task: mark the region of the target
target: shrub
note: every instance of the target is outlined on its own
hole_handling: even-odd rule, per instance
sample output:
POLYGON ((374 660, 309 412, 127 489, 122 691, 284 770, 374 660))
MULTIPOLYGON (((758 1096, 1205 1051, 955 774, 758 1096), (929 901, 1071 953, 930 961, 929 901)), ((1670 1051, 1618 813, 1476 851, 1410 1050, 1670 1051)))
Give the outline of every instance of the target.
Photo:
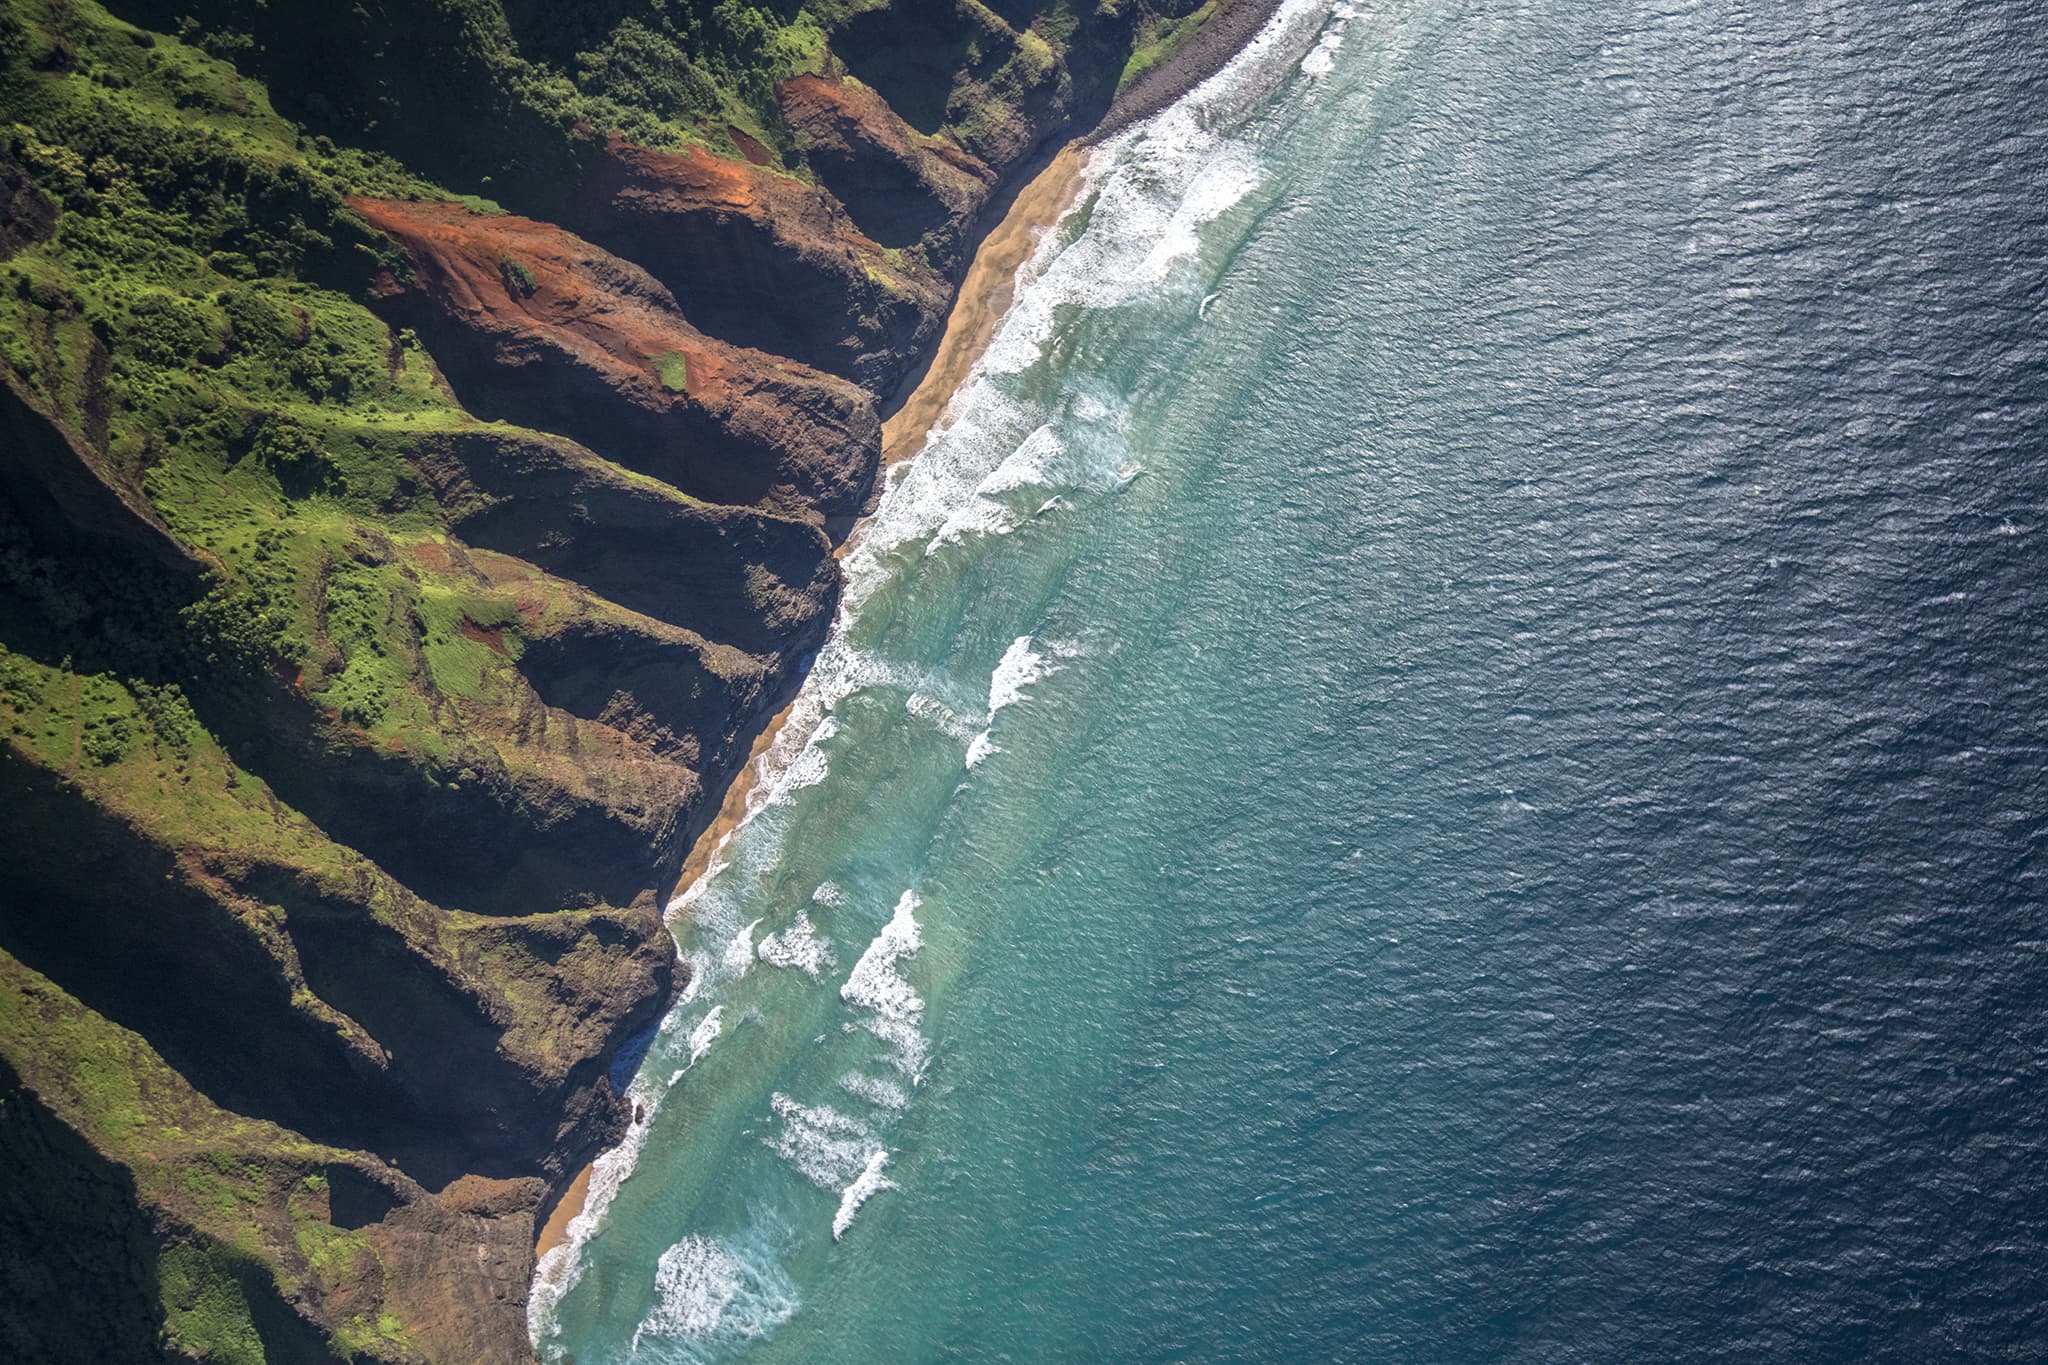
POLYGON ((539 284, 531 269, 519 261, 506 257, 500 261, 501 276, 508 292, 519 298, 531 297, 537 290, 539 284))

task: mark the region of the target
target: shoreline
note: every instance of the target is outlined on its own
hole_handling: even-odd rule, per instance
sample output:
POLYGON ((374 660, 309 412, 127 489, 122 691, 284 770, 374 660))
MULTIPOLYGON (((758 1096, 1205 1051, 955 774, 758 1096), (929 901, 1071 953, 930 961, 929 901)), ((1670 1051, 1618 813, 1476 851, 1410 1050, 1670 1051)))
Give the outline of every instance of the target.
MULTIPOLYGON (((1176 52, 1137 79, 1117 97, 1092 128, 1071 137, 1011 195, 1003 213, 978 243, 930 360, 884 421, 880 473, 921 453, 944 425, 948 410, 991 343, 1014 298, 1017 272, 1038 247, 1042 234, 1068 214, 1084 185, 1084 169, 1091 151, 1103 141, 1161 112, 1218 72, 1260 33, 1284 0, 1231 0, 1176 52)), ((714 817, 693 841, 663 908, 707 875, 724 843, 747 821, 750 800, 764 777, 763 759, 785 730, 803 686, 802 682, 764 726, 726 788, 714 817)), ((569 1241, 569 1225, 587 1206, 594 1159, 578 1170, 537 1231, 534 1258, 537 1262, 569 1241)), ((858 523, 833 552, 840 559, 859 536, 858 523)))
POLYGON ((1096 126, 1075 140, 1083 146, 1094 146, 1166 110, 1221 69, 1252 42, 1282 7, 1285 0, 1229 0, 1177 49, 1157 65, 1139 74, 1117 97, 1096 126))
MULTIPOLYGON (((984 236, 968 269, 928 368, 899 408, 883 422, 882 471, 918 454, 941 425, 950 405, 989 346, 1014 297, 1017 273, 1037 249, 1043 232, 1057 223, 1070 209, 1082 187, 1087 146, 1078 138, 1063 145, 1046 165, 1018 190, 1002 219, 984 236)), ((838 548, 842 555, 852 537, 838 548)))
MULTIPOLYGON (((1016 272, 1037 248, 1041 232, 1065 215, 1080 190, 1087 145, 1077 137, 1060 147, 1051 160, 1015 193, 1002 216, 978 245, 929 365, 902 405, 884 423, 882 471, 919 453, 988 346, 1014 296, 1016 272)), ((747 820, 751 798, 765 776, 763 760, 784 731, 795 707, 796 695, 791 695, 765 724, 724 791, 715 815, 693 842, 664 901, 664 908, 708 873, 719 851, 747 820)), ((584 1211, 595 1162, 586 1162, 565 1188, 537 1232, 534 1254, 536 1263, 569 1240, 569 1224, 584 1211)), ((833 552, 841 559, 857 537, 857 528, 833 552)))

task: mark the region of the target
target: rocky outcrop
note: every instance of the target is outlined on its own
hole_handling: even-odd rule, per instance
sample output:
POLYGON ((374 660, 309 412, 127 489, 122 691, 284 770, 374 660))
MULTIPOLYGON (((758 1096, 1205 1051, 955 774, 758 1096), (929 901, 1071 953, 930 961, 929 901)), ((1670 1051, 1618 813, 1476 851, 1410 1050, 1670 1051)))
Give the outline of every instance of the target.
POLYGON ((863 232, 885 246, 899 247, 922 243, 931 259, 949 260, 960 248, 966 228, 987 202, 998 177, 988 166, 945 139, 921 135, 893 111, 875 91, 853 80, 804 75, 784 83, 778 90, 779 108, 796 135, 806 162, 847 209, 863 232))
POLYGON ((505 678, 497 696, 479 701, 436 691, 431 700, 446 736, 433 750, 388 742, 319 707, 304 683, 280 682, 247 720, 221 719, 220 728, 239 760, 263 774, 281 799, 339 839, 373 857, 426 898, 487 914, 521 915, 599 903, 630 904, 653 897, 667 866, 677 863, 705 789, 702 774, 648 751, 608 725, 549 710, 521 679, 505 678))
POLYGON ((44 409, 13 372, 0 367, 0 442, 9 466, 5 483, 16 516, 46 538, 68 540, 80 535, 119 547, 140 549, 157 568, 187 579, 196 579, 203 561, 174 538, 142 492, 111 464, 103 445, 44 409))
POLYGON ((942 322, 947 290, 936 272, 889 254, 860 230, 832 196, 771 169, 714 157, 699 147, 676 153, 647 149, 614 139, 578 192, 571 225, 581 234, 642 266, 671 290, 683 312, 705 331, 740 345, 780 354, 885 394, 942 322))
MULTIPOLYGON (((787 513, 698 502, 650 479, 636 478, 570 442, 507 426, 424 435, 407 452, 451 517, 451 527, 470 546, 512 555, 699 640, 707 669, 730 681, 740 667, 755 670, 754 689, 763 688, 769 663, 745 663, 714 648, 721 644, 773 662, 815 650, 837 602, 838 581, 829 538, 813 523, 787 513)), ((732 712, 744 719, 752 714, 755 694, 734 686, 732 712)))
POLYGON ((344 1360, 518 1361, 528 1358, 523 1309, 543 1180, 460 1177, 434 1190, 368 1152, 315 1142, 272 1123, 223 1109, 190 1085, 141 1035, 101 1018, 42 973, 0 950, 0 1046, 40 1040, 18 1068, 0 1061, 0 1150, 12 1177, 0 1189, 0 1341, 10 1360, 180 1361, 229 1358, 341 1365, 344 1360), (232 1240, 211 1232, 223 1203, 237 1212, 232 1240))
MULTIPOLYGON (((847 67, 914 127, 928 134, 943 133, 983 163, 1003 173, 1028 158, 1076 108, 1072 71, 1033 27, 1036 11, 1028 5, 990 7, 975 0, 901 0, 855 13, 834 34, 834 51, 847 67)), ((1126 20, 1123 6, 1095 11, 1095 23, 1069 36, 1077 50, 1091 39, 1096 26, 1118 34, 1126 20)))
POLYGON ((0 908, 0 948, 56 980, 101 1015, 150 1038, 179 1071, 238 1112, 264 1118, 332 1145, 384 1152, 422 1183, 437 1187, 468 1170, 515 1176, 556 1147, 564 1113, 575 1113, 578 1127, 608 1133, 620 1120, 599 1059, 609 1043, 638 1027, 666 989, 674 958, 656 911, 609 909, 502 922, 456 917, 418 899, 366 859, 323 868, 291 846, 163 849, 136 813, 83 798, 52 774, 11 755, 0 757, 0 815, 24 836, 41 836, 13 863, 7 904, 0 908), (147 994, 129 988, 138 978, 155 984, 147 994))
POLYGON ((418 328, 469 410, 568 435, 614 459, 709 501, 745 504, 767 503, 828 518, 856 515, 869 494, 879 454, 879 422, 869 397, 845 381, 709 338, 686 321, 669 291, 642 270, 559 228, 517 217, 479 214, 457 205, 357 199, 351 205, 407 249, 417 282, 411 289, 386 275, 378 287, 389 313, 418 328))

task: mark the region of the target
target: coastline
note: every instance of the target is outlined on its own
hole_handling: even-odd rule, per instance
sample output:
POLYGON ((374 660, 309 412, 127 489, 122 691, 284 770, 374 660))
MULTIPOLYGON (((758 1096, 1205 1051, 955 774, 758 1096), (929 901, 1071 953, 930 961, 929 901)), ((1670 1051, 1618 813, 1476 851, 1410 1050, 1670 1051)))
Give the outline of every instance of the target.
POLYGON ((1071 207, 1082 186, 1087 146, 1079 138, 1065 144, 1017 193, 1003 218, 984 237, 971 263, 928 368, 903 403, 883 424, 883 470, 917 454, 941 423, 954 398, 989 345, 1014 296, 1017 272, 1037 248, 1041 232, 1057 223, 1071 207))
POLYGON ((1263 30, 1282 6, 1283 0, 1229 0, 1186 41, 1157 65, 1139 74, 1117 97, 1096 126, 1075 140, 1083 146, 1094 146, 1165 110, 1222 68, 1263 30))
MULTIPOLYGON (((920 452, 992 339, 1013 298, 1016 273, 1037 247, 1041 230, 1052 226, 1069 210, 1081 186, 1086 146, 1083 138, 1070 139, 1012 198, 1002 218, 982 237, 928 366, 906 400, 884 423, 882 470, 920 452)), ((785 729, 796 704, 793 694, 763 726, 745 759, 728 782, 714 816, 694 840, 666 900, 670 903, 709 872, 720 848, 747 820, 751 798, 766 775, 764 760, 785 729)), ((594 1161, 583 1164, 539 1226, 533 1255, 536 1263, 569 1239, 569 1225, 587 1206, 594 1161)), ((834 552, 842 558, 859 533, 857 528, 834 552)))
MULTIPOLYGON (((1104 141, 1161 112, 1222 69, 1278 13, 1284 0, 1231 0, 1184 45, 1122 92, 1092 127, 1067 139, 1011 196, 1001 216, 979 241, 930 359, 884 421, 881 471, 921 454, 988 347, 1014 299, 1017 272, 1036 250, 1044 230, 1061 221, 1080 195, 1089 152, 1104 141)), ((716 814, 694 840, 666 901, 670 904, 710 872, 720 849, 747 820, 752 796, 766 776, 765 759, 786 728, 797 701, 792 694, 764 726, 723 793, 716 814)), ((536 1232, 535 1263, 569 1241, 569 1226, 586 1208, 595 1162, 587 1162, 566 1185, 536 1232)), ((859 524, 839 544, 834 556, 842 558, 859 535, 859 524)))

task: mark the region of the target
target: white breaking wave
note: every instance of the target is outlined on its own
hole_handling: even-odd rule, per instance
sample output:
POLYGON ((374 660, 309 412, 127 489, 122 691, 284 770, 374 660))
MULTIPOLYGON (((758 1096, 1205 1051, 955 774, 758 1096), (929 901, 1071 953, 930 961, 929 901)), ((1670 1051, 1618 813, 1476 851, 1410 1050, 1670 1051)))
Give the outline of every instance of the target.
POLYGON ((840 1240, 852 1223, 860 1207, 877 1193, 898 1187, 881 1174, 888 1161, 888 1152, 878 1148, 873 1152, 861 1174, 842 1191, 840 1203, 832 1224, 832 1234, 835 1241, 840 1240))
POLYGON ((761 961, 780 968, 796 968, 814 979, 834 961, 830 946, 816 935, 806 909, 799 909, 791 923, 781 930, 764 937, 756 947, 756 955, 761 961))
POLYGON ((702 1021, 694 1028, 689 1036, 689 1061, 693 1065, 703 1058, 722 1031, 722 1015, 725 1007, 721 1004, 713 1006, 702 1021))
POLYGON ((753 931, 762 922, 759 917, 742 928, 729 942, 722 959, 722 964, 730 976, 741 976, 745 974, 754 957, 752 937, 753 931))
POLYGON ((760 1339, 793 1316, 799 1303, 794 1287, 774 1260, 740 1254, 726 1243, 690 1235, 661 1254, 655 1272, 656 1303, 635 1331, 631 1349, 637 1354, 644 1336, 652 1336, 680 1341, 709 1338, 760 1339))
POLYGON ((975 768, 990 755, 999 751, 992 739, 990 731, 984 730, 975 736, 968 746, 965 756, 965 766, 970 770, 975 768))
POLYGON ((899 1111, 908 1106, 909 1093, 893 1081, 859 1072, 852 1072, 839 1078, 839 1086, 848 1093, 877 1107, 899 1111))
POLYGON ((922 941, 914 913, 920 902, 914 891, 906 890, 900 897, 892 917, 867 948, 839 992, 843 1001, 873 1011, 862 1023, 866 1030, 891 1048, 890 1063, 915 1085, 920 1080, 930 1047, 919 1026, 924 1002, 898 970, 897 963, 917 953, 922 941))
POLYGON ((914 891, 904 891, 889 922, 865 950, 840 992, 843 1001, 874 1010, 885 1018, 900 1022, 912 1020, 923 1011, 924 1003, 896 968, 900 960, 914 955, 921 946, 921 937, 914 913, 920 903, 914 891))
POLYGON ((865 1124, 826 1105, 806 1106, 778 1091, 771 1099, 772 1110, 782 1123, 766 1144, 794 1166, 812 1184, 829 1192, 837 1192, 861 1174, 875 1145, 871 1131, 865 1124))
POLYGON ((803 748, 785 767, 770 799, 786 800, 796 792, 824 781, 829 772, 829 761, 823 747, 837 732, 837 722, 828 714, 812 729, 803 748))
POLYGON ((1299 69, 1304 75, 1314 78, 1327 75, 1334 69, 1336 56, 1342 45, 1345 31, 1351 20, 1361 14, 1361 6, 1348 0, 1340 0, 1335 9, 1333 17, 1314 47, 1300 62, 1299 69))
POLYGON ((1046 656, 1032 647, 1032 637, 1025 635, 1017 638, 1006 650, 991 676, 989 695, 989 713, 991 719, 1003 709, 1026 699, 1025 689, 1047 677, 1046 656))
POLYGON ((1034 649, 1031 635, 1017 637, 1005 652, 991 676, 988 705, 988 728, 983 729, 970 744, 965 757, 966 766, 971 770, 991 754, 1001 750, 993 741, 993 724, 1001 711, 1028 699, 1026 689, 1048 677, 1056 669, 1047 665, 1047 655, 1034 649))
POLYGON ((972 496, 949 514, 925 549, 926 556, 932 555, 971 536, 997 536, 1009 534, 1025 521, 1036 498, 1020 502, 1006 496, 1026 489, 1041 489, 1051 486, 1055 468, 1069 448, 1049 423, 1036 426, 1013 451, 975 485, 972 496))

